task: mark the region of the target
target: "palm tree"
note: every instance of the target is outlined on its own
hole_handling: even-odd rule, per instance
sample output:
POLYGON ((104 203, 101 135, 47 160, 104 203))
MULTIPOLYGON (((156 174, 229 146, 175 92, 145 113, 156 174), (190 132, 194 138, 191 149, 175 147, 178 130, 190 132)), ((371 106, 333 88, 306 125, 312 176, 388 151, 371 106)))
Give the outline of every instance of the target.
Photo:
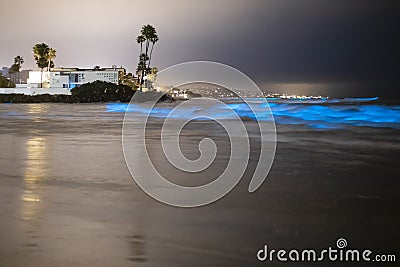
POLYGON ((48 53, 49 49, 50 49, 48 45, 44 43, 40 43, 42 44, 35 44, 33 48, 34 58, 36 62, 36 63, 40 69, 46 68, 48 64, 47 60, 48 56, 47 57, 48 53))
POLYGON ((50 49, 48 45, 44 43, 40 43, 42 44, 37 44, 33 46, 34 59, 35 59, 37 65, 40 69, 41 73, 41 89, 43 85, 42 79, 42 76, 43 68, 47 67, 48 63, 48 57, 49 49, 50 49))
MULTIPOLYGON (((155 43, 159 40, 156 30, 153 26, 148 24, 143 26, 141 32, 142 36, 145 38, 146 42, 146 48, 145 52, 146 56, 148 56, 150 61, 153 48, 155 43), (149 55, 149 51, 150 43, 152 46, 151 51, 149 55)), ((151 66, 147 65, 147 69, 148 68, 151 66)))
POLYGON ((152 39, 151 37, 151 41, 152 45, 150 53, 149 58, 148 68, 150 68, 150 64, 152 56, 153 50, 155 43, 159 41, 159 39, 157 35, 155 35, 152 39))
MULTIPOLYGON (((145 41, 146 40, 144 36, 143 35, 139 35, 136 40, 139 45, 140 43, 140 48, 139 61, 137 69, 138 79, 139 80, 137 81, 141 81, 141 77, 140 75, 142 74, 143 64, 142 60, 143 60, 142 56, 144 55, 143 52, 143 44, 145 41)), ((140 91, 141 89, 140 82, 139 83, 140 91)))
POLYGON ((139 73, 141 73, 139 90, 142 91, 142 86, 144 81, 144 77, 149 70, 150 69, 150 65, 151 57, 155 43, 159 40, 156 30, 153 26, 148 24, 149 25, 144 25, 141 30, 141 35, 137 36, 137 41, 140 45, 141 47, 140 51, 138 68, 139 68, 139 73), (143 43, 145 43, 145 50, 143 54, 143 51, 143 43), (151 44, 151 50, 149 55, 149 50, 151 44))
POLYGON ((56 58, 56 50, 52 48, 50 48, 48 49, 47 58, 46 58, 48 62, 48 71, 50 71, 51 64, 53 65, 55 64, 51 61, 56 58))
POLYGON ((145 53, 142 53, 139 58, 139 62, 136 71, 138 76, 139 86, 141 91, 140 82, 142 81, 142 77, 144 77, 146 68, 146 62, 149 58, 147 57, 145 53))
POLYGON ((16 64, 20 70, 20 68, 21 68, 24 62, 24 61, 23 57, 18 55, 18 57, 17 55, 14 59, 14 64, 16 64))
POLYGON ((18 55, 14 59, 14 64, 16 67, 18 74, 18 82, 20 82, 20 71, 24 62, 24 61, 23 57, 18 55))
POLYGON ((140 44, 140 56, 143 52, 143 42, 147 41, 146 40, 144 36, 143 35, 139 35, 136 40, 137 40, 137 43, 140 44))
POLYGON ((14 62, 10 68, 10 69, 9 73, 12 74, 18 73, 18 74, 17 78, 16 75, 12 75, 12 79, 14 83, 18 83, 19 81, 19 73, 23 63, 24 63, 24 60, 22 56, 17 56, 14 58, 14 62))

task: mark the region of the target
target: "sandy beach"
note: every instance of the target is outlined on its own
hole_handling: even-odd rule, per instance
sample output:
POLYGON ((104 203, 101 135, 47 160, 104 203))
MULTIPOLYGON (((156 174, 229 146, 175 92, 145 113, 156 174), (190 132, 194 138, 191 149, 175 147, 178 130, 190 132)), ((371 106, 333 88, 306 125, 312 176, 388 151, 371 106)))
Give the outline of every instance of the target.
MULTIPOLYGON (((257 162, 257 153, 252 154, 247 172, 237 187, 224 198, 208 206, 190 209, 175 208, 159 203, 145 194, 134 182, 125 164, 121 141, 123 112, 108 112, 106 104, 1 104, 0 112, 0 266, 235 266, 293 266, 293 263, 260 263, 255 255, 266 244, 274 248, 322 248, 335 245, 337 238, 346 238, 351 248, 368 248, 378 253, 398 253, 400 208, 399 129, 348 125, 341 129, 317 129, 301 124, 277 124, 278 143, 275 160, 268 178, 258 191, 252 194, 247 193, 251 170, 257 162)), ((182 136, 182 145, 189 157, 196 157, 195 141, 202 137, 205 131, 216 134, 218 148, 229 149, 226 139, 218 135, 218 127, 209 122, 194 122, 182 136)), ((184 184, 198 184, 206 180, 190 180, 167 168, 161 159, 159 167, 170 173, 172 181, 184 184)), ((225 156, 216 159, 216 168, 210 171, 216 173, 224 164, 225 156)), ((155 141, 149 148, 156 156, 162 152, 155 141)), ((325 262, 317 264, 325 266, 338 264, 325 262)), ((253 148, 257 151, 257 140, 253 139, 253 148)), ((311 263, 297 263, 308 267, 311 263)))

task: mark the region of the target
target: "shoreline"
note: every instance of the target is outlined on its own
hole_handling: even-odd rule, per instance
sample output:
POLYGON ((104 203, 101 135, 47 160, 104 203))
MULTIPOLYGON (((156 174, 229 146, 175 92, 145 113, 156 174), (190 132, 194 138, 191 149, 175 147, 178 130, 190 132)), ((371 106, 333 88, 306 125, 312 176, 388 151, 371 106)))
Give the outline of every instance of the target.
MULTIPOLYGON (((91 83, 87 83, 75 88, 70 91, 70 95, 64 94, 38 94, 34 95, 24 94, 18 94, 14 93, 10 94, 0 94, 0 103, 75 103, 95 103, 118 102, 126 103, 130 102, 135 93, 138 92, 136 89, 126 85, 99 81, 96 81, 91 83)), ((160 96, 158 92, 149 91, 141 94, 139 98, 145 101, 151 100, 160 96)), ((173 99, 169 94, 161 95, 160 101, 162 102, 173 99)))
POLYGON ((111 98, 110 100, 98 98, 94 99, 95 98, 83 98, 71 95, 55 95, 45 94, 30 96, 32 95, 16 94, 2 94, 0 97, 0 103, 7 104, 26 104, 49 103, 60 103, 71 104, 78 103, 76 104, 83 103, 99 103, 118 102, 127 103, 131 100, 125 98, 119 99, 111 98))
MULTIPOLYGON (((101 94, 79 95, 55 95, 45 94, 37 95, 11 94, 0 94, 0 103, 7 104, 26 104, 49 103, 63 103, 67 104, 92 103, 129 103, 136 92, 133 91, 127 94, 101 94)), ((160 102, 175 101, 169 94, 166 94, 161 97, 160 102)), ((143 93, 145 94, 145 99, 150 99, 154 97, 153 93, 146 96, 147 93, 143 93)))

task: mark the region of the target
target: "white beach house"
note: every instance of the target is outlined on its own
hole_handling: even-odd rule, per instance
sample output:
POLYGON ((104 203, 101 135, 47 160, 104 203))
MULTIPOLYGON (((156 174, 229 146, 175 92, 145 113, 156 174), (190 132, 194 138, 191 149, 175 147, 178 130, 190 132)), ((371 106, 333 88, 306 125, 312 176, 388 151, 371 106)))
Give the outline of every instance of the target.
POLYGON ((70 90, 80 85, 96 81, 101 81, 119 84, 120 79, 124 74, 125 69, 121 68, 88 69, 70 68, 55 68, 48 71, 29 71, 29 77, 27 81, 27 88, 65 88, 70 90))

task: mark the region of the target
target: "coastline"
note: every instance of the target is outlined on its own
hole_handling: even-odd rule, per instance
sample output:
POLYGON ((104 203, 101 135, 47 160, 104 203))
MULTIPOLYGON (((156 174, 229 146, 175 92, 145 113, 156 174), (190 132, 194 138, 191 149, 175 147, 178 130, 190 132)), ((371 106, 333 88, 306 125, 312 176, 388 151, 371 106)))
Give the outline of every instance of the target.
MULTIPOLYGON (((0 94, 0 103, 22 103, 26 104, 33 103, 95 103, 118 102, 126 103, 130 102, 133 96, 138 92, 136 89, 126 85, 117 85, 112 83, 97 81, 82 85, 71 90, 69 94, 63 94, 65 93, 58 94, 58 90, 54 95, 49 93, 32 95, 24 93, 20 93, 0 94)), ((140 99, 144 102, 153 99, 163 93, 153 91, 149 91, 147 92, 141 93, 140 99)), ((169 101, 173 101, 172 95, 165 94, 160 98, 160 102, 169 101)))
POLYGON ((124 96, 95 96, 97 95, 82 97, 71 95, 54 95, 46 94, 30 96, 31 95, 15 94, 0 94, 0 103, 28 104, 33 103, 77 103, 94 103, 117 102, 122 102, 127 103, 130 101, 130 97, 124 96))

